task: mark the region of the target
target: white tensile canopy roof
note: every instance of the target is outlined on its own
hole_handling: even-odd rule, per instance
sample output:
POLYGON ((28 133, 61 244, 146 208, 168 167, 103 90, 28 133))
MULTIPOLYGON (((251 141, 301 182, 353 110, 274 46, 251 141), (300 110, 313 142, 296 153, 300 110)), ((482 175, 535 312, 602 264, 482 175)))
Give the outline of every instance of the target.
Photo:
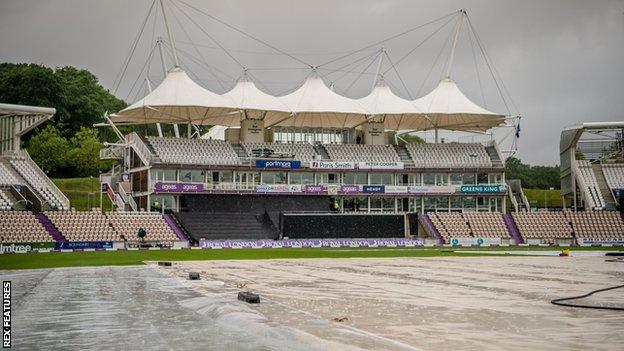
POLYGON ((358 100, 359 104, 369 113, 369 120, 383 121, 386 129, 399 130, 412 129, 422 123, 423 118, 423 111, 417 108, 413 102, 402 98, 394 94, 390 88, 382 81, 375 86, 369 95, 358 100))
POLYGON ((460 131, 471 131, 484 132, 493 127, 499 126, 504 123, 505 115, 489 111, 479 106, 467 98, 459 89, 456 83, 449 78, 444 78, 432 92, 420 98, 413 101, 416 108, 420 110, 425 118, 419 119, 414 119, 414 125, 406 129, 419 130, 444 129, 460 131))
POLYGON ((256 119, 264 119, 266 124, 270 124, 276 121, 283 120, 291 114, 290 109, 281 101, 276 97, 266 93, 257 88, 253 81, 243 78, 237 82, 234 88, 222 95, 233 107, 238 109, 240 113, 211 117, 206 119, 207 124, 212 124, 231 127, 240 126, 240 120, 245 118, 256 119))
MULTIPOLYGON (((336 93, 327 87, 321 78, 315 74, 311 74, 304 82, 301 87, 289 94, 278 98, 285 103, 295 115, 276 124, 280 126, 299 127, 347 128, 352 128, 362 123, 366 119, 367 111, 355 100, 343 96, 336 93)), ((264 125, 271 126, 270 122, 264 125)))
POLYGON ((200 86, 190 79, 186 73, 179 68, 175 68, 167 74, 164 80, 148 95, 116 114, 110 116, 113 122, 122 124, 177 123, 190 123, 198 125, 211 124, 206 122, 207 117, 224 115, 238 111, 229 100, 200 86))

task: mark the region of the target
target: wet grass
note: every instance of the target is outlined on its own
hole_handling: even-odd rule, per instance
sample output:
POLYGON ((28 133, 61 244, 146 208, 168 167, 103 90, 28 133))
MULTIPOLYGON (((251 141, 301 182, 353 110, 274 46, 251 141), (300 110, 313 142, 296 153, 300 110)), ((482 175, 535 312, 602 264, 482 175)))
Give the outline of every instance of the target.
MULTIPOLYGON (((421 248, 323 248, 237 249, 203 250, 153 250, 119 251, 74 252, 11 254, 0 254, 0 269, 25 269, 67 267, 120 265, 139 265, 146 261, 179 261, 202 260, 269 259, 320 258, 406 257, 438 257, 461 256, 493 256, 489 254, 464 252, 468 250, 490 251, 503 250, 507 251, 524 250, 559 250, 559 248, 539 247, 517 247, 461 248, 462 253, 454 252, 454 248, 421 248)), ((620 251, 624 248, 604 248, 584 247, 571 250, 599 250, 620 251)))

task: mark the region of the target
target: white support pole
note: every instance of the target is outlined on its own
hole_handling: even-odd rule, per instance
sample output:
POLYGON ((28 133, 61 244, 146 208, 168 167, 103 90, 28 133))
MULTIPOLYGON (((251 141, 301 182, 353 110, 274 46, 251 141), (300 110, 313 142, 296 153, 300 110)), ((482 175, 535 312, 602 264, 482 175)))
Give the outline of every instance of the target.
POLYGON ((372 88, 371 90, 375 88, 378 83, 382 78, 381 75, 381 69, 382 67, 385 54, 386 53, 385 48, 382 47, 379 54, 379 59, 375 74, 373 83, 372 88))
POLYGON ((162 8, 163 17, 166 29, 168 36, 172 49, 175 67, 180 67, 175 46, 175 42, 168 21, 164 5, 164 0, 160 0, 161 10, 162 8))
MULTIPOLYGON (((152 92, 152 88, 151 83, 148 77, 145 78, 147 87, 150 94, 152 92)), ((161 127, 160 123, 156 123, 157 130, 158 134, 159 137, 163 137, 162 131, 162 127, 161 127)))
MULTIPOLYGON (((159 50, 164 77, 166 77, 168 72, 167 71, 165 58, 163 50, 162 42, 162 38, 157 39, 157 43, 159 50)), ((180 137, 179 129, 177 124, 173 124, 174 132, 175 137, 178 138, 180 137)), ((175 48, 174 51, 174 58, 176 58, 175 52, 175 48)), ((164 12, 164 7, 163 10, 164 12)))
POLYGON ((460 13, 457 26, 452 45, 450 54, 445 73, 445 78, 450 78, 450 75, 455 53, 456 48, 460 33, 463 25, 464 17, 466 14, 465 10, 461 9, 460 13))

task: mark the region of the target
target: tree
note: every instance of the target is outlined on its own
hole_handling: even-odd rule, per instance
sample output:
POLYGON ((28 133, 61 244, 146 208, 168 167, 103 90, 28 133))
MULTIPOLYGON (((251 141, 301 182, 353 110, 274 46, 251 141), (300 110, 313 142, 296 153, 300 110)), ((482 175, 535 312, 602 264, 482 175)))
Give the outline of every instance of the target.
POLYGON ((66 176, 68 168, 68 160, 71 149, 70 144, 60 133, 58 129, 52 125, 48 125, 40 132, 30 139, 27 149, 32 159, 38 164, 41 169, 51 177, 62 177, 66 176))
POLYGON ((506 179, 517 179, 521 180, 523 187, 533 189, 547 189, 551 188, 560 189, 560 171, 558 166, 531 166, 523 163, 518 159, 514 157, 509 157, 506 162, 506 179))
MULTIPOLYGON (((100 85, 96 77, 88 71, 69 67, 54 69, 35 64, 25 64, 4 63, 0 65, 0 101, 7 103, 21 104, 50 107, 54 107, 57 111, 50 123, 57 127, 62 136, 70 138, 83 127, 91 127, 94 123, 99 122, 106 111, 112 113, 124 108, 127 104, 122 100, 117 98, 100 85)), ((31 137, 43 128, 38 128, 36 132, 29 135, 31 137)), ((107 138, 113 136, 106 133, 107 138)))
POLYGON ((92 176, 97 176, 100 170, 104 170, 108 168, 100 159, 99 153, 103 146, 98 137, 96 129, 81 127, 79 131, 71 139, 71 143, 73 147, 70 153, 70 162, 74 169, 74 174, 81 177, 92 176))

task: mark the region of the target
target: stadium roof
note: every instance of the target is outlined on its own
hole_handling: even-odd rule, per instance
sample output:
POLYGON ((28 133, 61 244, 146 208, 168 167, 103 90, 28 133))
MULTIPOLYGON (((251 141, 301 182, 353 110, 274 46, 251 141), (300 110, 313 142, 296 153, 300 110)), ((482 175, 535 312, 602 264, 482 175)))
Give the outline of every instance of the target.
POLYGON ((291 93, 278 98, 290 108, 294 116, 279 122, 279 126, 302 127, 348 128, 354 127, 366 120, 367 111, 355 100, 343 96, 336 93, 329 88, 317 74, 313 72, 298 89, 291 93))
POLYGON ((239 111, 233 105, 232 101, 227 99, 200 86, 190 79, 186 73, 179 68, 175 68, 169 72, 159 86, 146 96, 130 106, 111 116, 111 120, 116 123, 127 124, 171 123, 190 123, 198 125, 209 124, 205 120, 210 117, 220 116, 239 111))
POLYGON ((0 153, 7 151, 16 151, 20 149, 20 137, 45 121, 53 117, 56 112, 54 108, 32 106, 0 103, 0 130, 4 131, 0 134, 0 153))
POLYGON ((264 119, 266 123, 272 123, 282 120, 291 114, 289 107, 278 98, 264 92, 257 88, 253 81, 249 80, 247 77, 243 77, 233 88, 222 96, 230 102, 232 107, 236 108, 241 112, 236 114, 229 114, 206 119, 207 123, 218 125, 231 127, 240 126, 240 120, 244 118, 260 119, 264 119))
POLYGON ((363 98, 357 100, 367 111, 371 120, 375 120, 379 117, 384 121, 386 129, 396 130, 413 129, 422 124, 423 116, 423 111, 418 108, 413 102, 402 98, 394 94, 392 91, 382 80, 374 87, 370 94, 363 98))
POLYGON ((459 89, 456 83, 451 78, 444 78, 432 92, 420 98, 413 101, 416 106, 423 113, 424 119, 414 120, 414 127, 409 129, 419 130, 444 129, 463 131, 471 131, 484 132, 493 127, 499 126, 504 123, 505 115, 489 111, 479 106, 466 97, 459 89))

